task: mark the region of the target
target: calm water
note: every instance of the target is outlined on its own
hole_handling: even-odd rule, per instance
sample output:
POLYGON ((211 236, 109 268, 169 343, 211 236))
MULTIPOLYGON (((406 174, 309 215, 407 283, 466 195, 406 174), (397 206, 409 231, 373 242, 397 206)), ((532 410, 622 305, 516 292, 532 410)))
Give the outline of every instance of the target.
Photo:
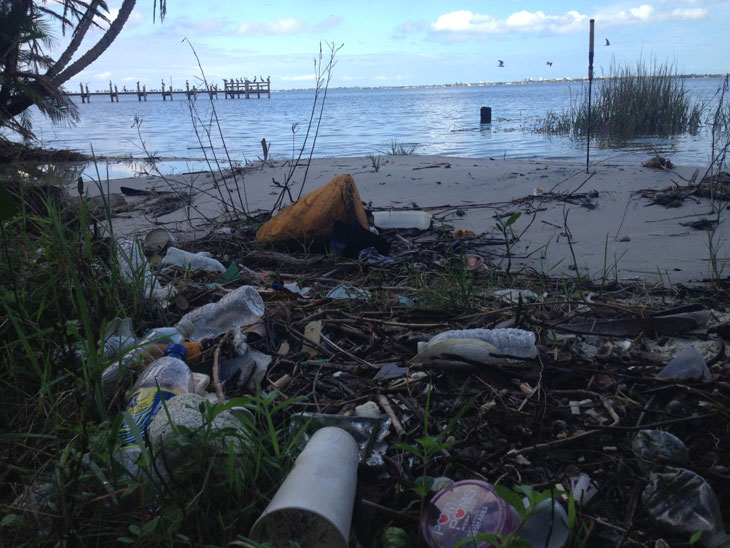
MULTIPOLYGON (((383 153, 389 150, 392 141, 415 146, 415 153, 475 157, 567 159, 581 161, 585 158, 585 143, 562 137, 546 137, 533 132, 532 127, 550 110, 559 112, 569 107, 572 99, 582 94, 582 83, 552 83, 468 87, 396 89, 338 89, 329 91, 314 153, 314 157, 344 157, 383 153), (492 106, 493 124, 479 126, 480 106, 492 106)), ((82 120, 73 128, 54 126, 44 118, 35 116, 34 128, 43 145, 90 152, 92 147, 97 155, 143 158, 149 153, 164 158, 188 158, 187 168, 198 166, 205 155, 195 129, 208 147, 207 129, 214 135, 213 144, 217 152, 223 152, 216 128, 210 126, 211 108, 207 97, 201 96, 190 104, 181 93, 173 102, 150 97, 147 102, 138 102, 134 96, 123 97, 112 105, 106 97, 94 97, 91 104, 78 104, 82 120), (197 124, 192 123, 191 106, 195 108, 197 124)), ((232 159, 240 162, 257 160, 261 155, 261 138, 267 138, 274 159, 290 158, 303 142, 312 109, 313 91, 283 91, 272 93, 271 99, 214 100, 225 141, 232 159)), ((625 144, 620 149, 592 146, 591 159, 609 159, 617 163, 633 163, 650 153, 669 155, 676 164, 706 165, 709 152, 709 132, 704 130, 698 135, 667 139, 647 138, 625 144)), ((711 98, 722 83, 719 79, 686 80, 686 87, 694 98, 711 98)))

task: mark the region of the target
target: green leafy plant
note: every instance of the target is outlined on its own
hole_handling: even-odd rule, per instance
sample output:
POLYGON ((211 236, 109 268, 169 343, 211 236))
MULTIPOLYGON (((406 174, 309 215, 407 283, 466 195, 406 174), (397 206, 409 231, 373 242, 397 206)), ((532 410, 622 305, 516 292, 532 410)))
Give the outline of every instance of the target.
POLYGON ((473 273, 467 269, 462 255, 451 253, 443 270, 434 276, 426 272, 412 267, 416 278, 416 286, 418 290, 414 296, 420 306, 458 311, 470 310, 475 307, 480 291, 475 282, 473 273))
POLYGON ((464 415, 475 403, 477 396, 473 396, 450 420, 440 431, 436 436, 429 433, 431 395, 433 390, 432 384, 427 389, 426 401, 424 410, 423 429, 424 435, 416 439, 414 444, 397 444, 392 447, 397 450, 402 450, 413 455, 422 462, 422 475, 414 481, 413 492, 417 495, 420 506, 420 514, 422 519, 426 499, 433 483, 433 478, 428 476, 429 463, 436 454, 455 445, 458 441, 446 441, 446 439, 464 415))
POLYGON ((520 217, 522 213, 519 211, 513 213, 505 220, 503 216, 495 215, 496 223, 497 228, 504 238, 506 253, 507 265, 505 271, 509 275, 511 268, 511 263, 512 255, 511 251, 513 242, 515 236, 512 227, 520 217))

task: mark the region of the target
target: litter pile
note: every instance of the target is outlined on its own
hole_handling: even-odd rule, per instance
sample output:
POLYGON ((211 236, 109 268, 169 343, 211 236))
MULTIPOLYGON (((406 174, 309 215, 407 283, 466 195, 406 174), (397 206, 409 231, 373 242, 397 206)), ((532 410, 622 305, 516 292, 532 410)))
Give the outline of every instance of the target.
MULTIPOLYGON (((160 229, 141 242, 119 243, 130 272, 142 272, 140 291, 164 303, 178 324, 149 332, 140 343, 128 323, 117 321, 105 340, 109 355, 122 355, 104 375, 106 395, 120 407, 135 375, 154 359, 177 360, 186 356, 192 377, 167 400, 173 403, 185 391, 193 408, 203 399, 222 402, 259 389, 294 402, 285 410, 307 444, 288 477, 250 533, 259 541, 328 539, 328 546, 345 546, 351 534, 361 546, 406 546, 421 538, 433 546, 453 546, 458 539, 519 532, 534 546, 580 546, 640 546, 683 543, 695 535, 703 546, 728 546, 721 512, 730 504, 730 372, 724 339, 730 336, 727 293, 704 287, 657 288, 612 284, 597 287, 584 279, 553 279, 529 273, 505 274, 493 265, 501 259, 491 239, 456 234, 446 225, 432 226, 425 212, 379 212, 373 216, 380 231, 372 232, 352 179, 343 175, 258 229, 258 240, 273 243, 314 237, 328 247, 326 253, 301 245, 275 251, 254 242, 253 229, 243 226, 219 227, 200 240, 182 242, 160 229), (186 343, 175 355, 161 357, 169 343, 186 343), (334 197, 335 209, 322 206, 321 196, 334 197), (533 510, 526 515, 521 495, 533 510), (334 498, 335 509, 321 501, 334 498)), ((152 418, 150 437, 161 429, 152 418)), ((169 412, 186 412, 182 402, 169 412)))

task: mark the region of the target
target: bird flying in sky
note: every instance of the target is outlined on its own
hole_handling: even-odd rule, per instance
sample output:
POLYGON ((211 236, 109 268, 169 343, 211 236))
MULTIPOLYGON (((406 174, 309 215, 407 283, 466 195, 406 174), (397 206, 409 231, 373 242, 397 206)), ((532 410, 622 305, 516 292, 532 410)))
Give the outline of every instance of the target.
POLYGON ((500 60, 498 60, 498 67, 504 67, 504 61, 500 60))
POLYGON ((608 39, 606 37, 605 42, 605 46, 610 46, 610 43, 608 39))
POLYGON ((547 60, 546 65, 551 67, 553 64, 553 62, 552 61, 548 61, 547 60))

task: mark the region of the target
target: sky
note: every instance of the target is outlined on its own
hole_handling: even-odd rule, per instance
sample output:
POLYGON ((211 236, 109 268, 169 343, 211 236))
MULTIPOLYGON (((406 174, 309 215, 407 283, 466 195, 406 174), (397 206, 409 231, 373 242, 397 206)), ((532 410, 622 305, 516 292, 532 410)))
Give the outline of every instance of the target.
MULTIPOLYGON (((93 64, 65 85, 74 92, 82 82, 92 90, 107 88, 110 79, 121 88, 135 88, 137 80, 151 88, 159 88, 162 79, 178 88, 199 82, 201 72, 191 46, 195 49, 208 82, 220 84, 225 77, 270 77, 272 90, 314 87, 314 61, 323 45, 326 60, 330 46, 338 47, 330 87, 398 86, 517 81, 527 79, 580 78, 587 75, 590 18, 595 18, 595 74, 608 74, 611 64, 670 63, 680 73, 724 73, 730 71, 730 41, 727 37, 727 26, 730 21, 730 0, 652 0, 648 2, 602 2, 567 0, 531 1, 420 0, 314 1, 168 0, 165 21, 153 20, 153 0, 139 0, 129 20, 112 46, 93 64)), ((108 0, 111 18, 115 17, 122 0, 108 0)), ((101 30, 94 30, 83 44, 88 46, 99 38, 101 30)), ((65 39, 58 33, 57 49, 62 47, 65 39)))

